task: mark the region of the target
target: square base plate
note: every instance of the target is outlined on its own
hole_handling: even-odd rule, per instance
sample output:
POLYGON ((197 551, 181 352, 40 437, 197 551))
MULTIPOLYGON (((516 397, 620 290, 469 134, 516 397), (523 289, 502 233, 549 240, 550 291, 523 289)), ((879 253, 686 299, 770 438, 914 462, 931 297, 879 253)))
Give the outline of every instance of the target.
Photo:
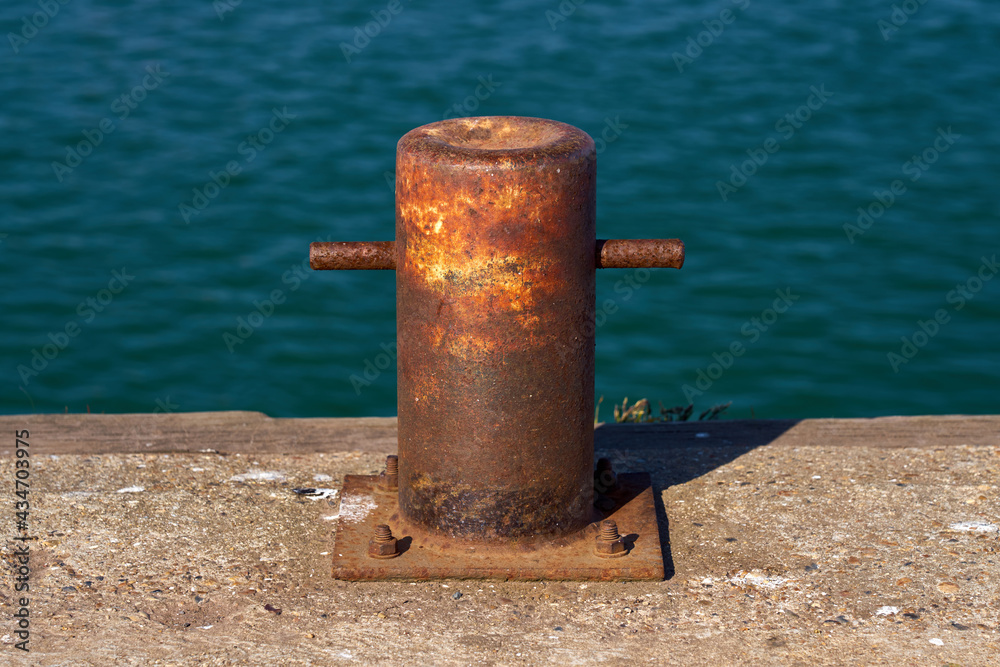
POLYGON ((664 579, 664 565, 649 473, 619 473, 617 490, 607 496, 615 502, 615 507, 607 512, 594 508, 594 522, 575 534, 548 542, 526 544, 514 543, 498 545, 443 538, 406 525, 400 519, 396 494, 378 490, 378 476, 347 475, 343 486, 340 515, 333 548, 333 576, 337 579, 354 581, 371 580, 493 579, 504 580, 601 580, 605 581, 660 580, 664 579), (604 558, 594 554, 595 539, 599 531, 598 522, 607 518, 614 519, 629 548, 625 556, 604 558), (378 559, 368 556, 368 545, 377 524, 388 524, 398 542, 400 554, 396 558, 378 559))

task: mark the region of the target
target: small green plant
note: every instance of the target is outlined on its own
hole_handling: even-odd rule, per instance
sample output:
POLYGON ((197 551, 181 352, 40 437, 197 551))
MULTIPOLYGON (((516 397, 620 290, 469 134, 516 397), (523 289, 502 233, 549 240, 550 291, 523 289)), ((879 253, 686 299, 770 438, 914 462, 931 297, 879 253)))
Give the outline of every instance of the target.
MULTIPOLYGON (((677 406, 667 409, 659 402, 659 415, 654 415, 649 400, 645 398, 636 401, 630 405, 627 396, 620 405, 616 403, 613 408, 613 415, 616 423, 684 422, 689 420, 694 411, 694 404, 677 406)), ((732 404, 732 400, 726 403, 713 406, 699 414, 698 421, 704 421, 717 420, 732 404)), ((600 396, 595 409, 595 424, 599 423, 599 415, 600 407, 604 397, 600 396)))
POLYGON ((652 412, 648 399, 641 399, 637 401, 631 406, 628 405, 628 398, 626 397, 620 406, 614 405, 614 418, 617 423, 625 423, 629 422, 638 423, 652 421, 652 412))
POLYGON ((667 410, 660 402, 660 412, 662 416, 662 421, 687 421, 692 414, 694 408, 693 404, 689 404, 686 406, 676 406, 667 410))
POLYGON ((724 404, 720 404, 713 406, 699 415, 698 420, 703 421, 715 420, 718 419, 719 415, 732 405, 732 400, 724 404))

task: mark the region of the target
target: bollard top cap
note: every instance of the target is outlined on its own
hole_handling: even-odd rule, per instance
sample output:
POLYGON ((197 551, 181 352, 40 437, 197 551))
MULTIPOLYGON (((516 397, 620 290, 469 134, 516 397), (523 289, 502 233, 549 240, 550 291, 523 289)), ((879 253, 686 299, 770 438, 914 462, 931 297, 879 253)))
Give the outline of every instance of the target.
POLYGON ((398 145, 398 153, 416 153, 429 162, 491 166, 514 162, 530 162, 571 160, 592 157, 595 152, 594 141, 588 134, 569 124, 547 119, 515 116, 486 116, 443 120, 416 128, 403 136, 398 145))

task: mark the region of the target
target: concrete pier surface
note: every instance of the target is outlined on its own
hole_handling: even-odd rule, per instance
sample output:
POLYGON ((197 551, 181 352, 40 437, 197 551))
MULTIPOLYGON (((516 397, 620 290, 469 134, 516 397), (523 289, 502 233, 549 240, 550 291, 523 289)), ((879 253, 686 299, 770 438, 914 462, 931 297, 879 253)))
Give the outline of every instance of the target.
POLYGON ((0 417, 0 480, 4 552, 0 596, 0 663, 50 665, 561 664, 996 665, 1000 651, 1000 416, 939 416, 789 421, 725 421, 599 426, 595 434, 597 455, 611 458, 617 470, 652 472, 668 579, 643 583, 448 581, 417 583, 351 583, 332 580, 330 555, 344 474, 376 474, 395 447, 396 419, 273 419, 256 412, 137 415, 28 415, 0 417), (17 471, 28 469, 28 515, 16 516, 17 471), (17 648, 22 597, 28 602, 28 654, 17 648), (291 491, 301 486, 330 490, 309 497, 291 491), (27 576, 16 552, 27 544, 27 576))

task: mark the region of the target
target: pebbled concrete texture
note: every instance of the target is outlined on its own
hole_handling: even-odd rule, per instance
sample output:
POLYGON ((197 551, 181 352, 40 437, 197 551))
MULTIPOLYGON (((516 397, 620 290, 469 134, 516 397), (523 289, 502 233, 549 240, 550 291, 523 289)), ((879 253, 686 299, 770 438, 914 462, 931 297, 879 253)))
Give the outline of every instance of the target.
MULTIPOLYGON (((217 451, 61 453, 57 443, 32 439, 30 514, 30 654, 14 649, 14 584, 13 442, 0 446, 7 512, 0 604, 0 649, 3 663, 49 665, 412 664, 777 664, 989 665, 1000 655, 1000 442, 993 421, 965 443, 915 435, 907 441, 860 438, 847 445, 826 437, 811 444, 782 426, 762 440, 733 424, 716 422, 647 428, 614 425, 598 438, 598 455, 611 457, 617 470, 648 470, 657 490, 668 578, 664 582, 630 583, 459 581, 353 584, 330 578, 330 552, 340 498, 297 495, 293 487, 339 489, 345 474, 376 474, 389 451, 345 451, 217 451)), ((886 432, 927 431, 927 423, 888 424, 886 432)), ((18 417, 4 417, 11 434, 18 417)))

